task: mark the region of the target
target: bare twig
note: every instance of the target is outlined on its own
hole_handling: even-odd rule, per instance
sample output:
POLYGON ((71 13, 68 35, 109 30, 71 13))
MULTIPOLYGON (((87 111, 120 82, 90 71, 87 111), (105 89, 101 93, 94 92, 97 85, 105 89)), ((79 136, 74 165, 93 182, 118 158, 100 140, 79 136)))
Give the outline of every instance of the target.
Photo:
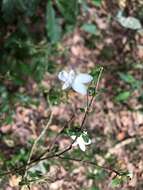
POLYGON ((48 129, 52 121, 53 117, 53 113, 51 111, 50 117, 47 124, 46 125, 43 129, 38 137, 34 142, 30 152, 28 160, 25 168, 25 172, 23 176, 23 179, 27 174, 27 168, 28 170, 27 166, 30 164, 31 158, 34 152, 39 141, 44 135, 48 129))
POLYGON ((112 168, 105 166, 98 165, 97 163, 92 161, 79 159, 75 158, 67 157, 59 156, 60 159, 65 160, 69 160, 79 162, 88 164, 93 165, 97 167, 105 170, 109 172, 112 172, 119 176, 120 176, 124 173, 122 171, 120 174, 120 172, 112 168))

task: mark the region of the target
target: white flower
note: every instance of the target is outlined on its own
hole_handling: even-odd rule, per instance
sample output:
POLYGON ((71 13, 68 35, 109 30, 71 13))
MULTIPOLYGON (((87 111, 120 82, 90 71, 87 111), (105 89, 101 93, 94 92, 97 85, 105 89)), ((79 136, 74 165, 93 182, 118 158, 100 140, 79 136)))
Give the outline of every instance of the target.
POLYGON ((87 93, 87 86, 85 86, 85 84, 90 83, 93 79, 94 78, 90 75, 85 73, 82 73, 76 74, 74 70, 71 70, 69 73, 63 70, 64 71, 62 71, 58 74, 58 78, 65 83, 63 84, 62 88, 63 90, 69 88, 71 88, 77 92, 83 95, 86 95, 87 93))
POLYGON ((74 142, 73 145, 74 146, 80 145, 79 146, 82 151, 84 151, 86 150, 86 145, 92 144, 91 143, 91 139, 88 138, 88 142, 85 141, 83 137, 83 135, 86 139, 88 135, 87 136, 87 132, 83 132, 78 138, 77 136, 77 139, 76 138, 76 135, 72 135, 71 137, 74 141, 76 139, 77 140, 74 142))

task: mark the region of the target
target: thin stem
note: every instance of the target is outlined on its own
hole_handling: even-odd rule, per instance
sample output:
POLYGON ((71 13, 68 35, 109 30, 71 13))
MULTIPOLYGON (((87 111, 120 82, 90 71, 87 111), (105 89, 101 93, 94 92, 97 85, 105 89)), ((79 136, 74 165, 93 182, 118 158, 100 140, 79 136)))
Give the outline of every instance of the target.
POLYGON ((51 112, 49 120, 47 124, 43 129, 41 132, 41 133, 34 142, 30 152, 28 160, 26 165, 25 172, 23 176, 23 179, 27 174, 27 167, 29 164, 31 160, 31 158, 34 152, 39 141, 44 135, 48 129, 53 119, 53 113, 51 112))
POLYGON ((116 170, 106 166, 102 166, 97 164, 97 163, 87 160, 77 159, 78 158, 67 157, 59 156, 60 159, 65 160, 69 160, 73 161, 80 162, 88 164, 93 165, 99 168, 103 169, 107 171, 112 172, 119 176, 120 176, 124 173, 121 173, 116 170))

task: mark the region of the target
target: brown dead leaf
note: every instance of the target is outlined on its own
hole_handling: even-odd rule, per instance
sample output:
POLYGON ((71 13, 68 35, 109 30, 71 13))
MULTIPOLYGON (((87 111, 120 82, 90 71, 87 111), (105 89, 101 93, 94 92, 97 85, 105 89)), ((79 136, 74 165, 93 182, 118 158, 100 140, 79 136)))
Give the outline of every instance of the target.
POLYGON ((11 187, 17 187, 21 181, 22 177, 23 176, 18 176, 14 175, 10 177, 12 178, 9 179, 9 183, 11 187))

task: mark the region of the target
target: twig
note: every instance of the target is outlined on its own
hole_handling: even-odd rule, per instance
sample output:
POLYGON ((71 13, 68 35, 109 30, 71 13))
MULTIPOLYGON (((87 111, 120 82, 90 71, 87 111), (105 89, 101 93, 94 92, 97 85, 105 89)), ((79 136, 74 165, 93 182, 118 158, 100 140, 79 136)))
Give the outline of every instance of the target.
POLYGON ((99 168, 103 169, 107 171, 112 172, 119 176, 123 175, 123 172, 121 172, 121 173, 116 170, 106 166, 102 166, 97 164, 97 163, 87 160, 77 159, 78 158, 67 157, 59 156, 60 159, 65 160, 69 160, 73 161, 80 162, 88 164, 93 165, 99 168))
POLYGON ((37 144, 38 144, 39 140, 43 137, 50 125, 52 121, 53 117, 53 113, 51 111, 50 117, 47 124, 43 129, 41 133, 38 137, 34 142, 30 152, 28 160, 26 165, 25 172, 23 176, 23 179, 27 174, 27 167, 29 164, 31 160, 31 158, 33 154, 37 144))

